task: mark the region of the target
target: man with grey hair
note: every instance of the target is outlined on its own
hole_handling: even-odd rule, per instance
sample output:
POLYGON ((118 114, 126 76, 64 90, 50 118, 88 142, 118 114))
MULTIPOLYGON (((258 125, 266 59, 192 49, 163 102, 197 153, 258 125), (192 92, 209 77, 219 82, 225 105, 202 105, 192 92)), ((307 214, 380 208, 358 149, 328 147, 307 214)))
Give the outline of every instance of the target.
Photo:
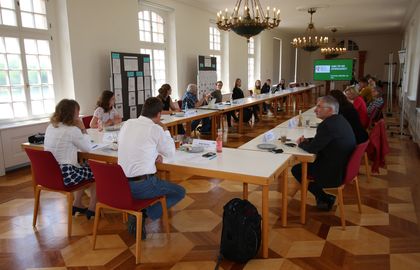
MULTIPOLYGON (((330 211, 335 201, 335 196, 325 193, 322 188, 328 188, 337 187, 341 185, 344 179, 348 161, 356 145, 355 136, 351 126, 343 116, 338 114, 339 109, 339 105, 336 99, 331 96, 319 97, 315 110, 315 115, 324 121, 317 127, 315 138, 304 138, 303 136, 297 140, 299 147, 308 152, 316 155, 316 160, 312 163, 308 164, 308 176, 312 181, 308 184, 308 189, 316 198, 318 210, 330 211)), ((302 177, 301 172, 301 164, 297 164, 292 169, 292 173, 299 183, 302 177)))
MULTIPOLYGON (((197 108, 199 107, 207 104, 208 100, 211 95, 210 94, 204 95, 199 101, 197 95, 198 89, 196 84, 188 84, 187 89, 182 99, 182 110, 197 108)), ((200 123, 201 122, 202 122, 202 126, 200 130, 201 135, 202 134, 210 134, 211 130, 211 119, 207 117, 199 120, 196 120, 192 121, 191 126, 191 130, 195 130, 200 123)))

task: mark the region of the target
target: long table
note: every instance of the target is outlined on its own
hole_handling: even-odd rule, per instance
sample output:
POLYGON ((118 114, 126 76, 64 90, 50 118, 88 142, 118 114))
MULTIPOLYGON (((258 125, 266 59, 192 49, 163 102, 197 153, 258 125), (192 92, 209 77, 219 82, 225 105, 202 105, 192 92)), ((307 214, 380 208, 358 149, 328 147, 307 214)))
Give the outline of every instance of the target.
MULTIPOLYGON (((288 127, 290 120, 284 122, 269 131, 273 133, 275 140, 268 142, 275 145, 283 150, 283 153, 291 154, 297 162, 301 162, 302 166, 301 195, 301 223, 306 224, 306 207, 307 191, 306 187, 308 183, 307 174, 307 164, 315 161, 315 155, 307 152, 304 150, 296 146, 292 147, 286 145, 279 140, 281 135, 285 135, 293 142, 302 136, 307 137, 314 137, 316 133, 316 128, 314 127, 322 121, 319 119, 315 118, 314 108, 312 108, 303 113, 302 115, 305 119, 309 119, 311 123, 309 127, 296 127, 292 128, 288 127)), ((258 144, 265 143, 263 133, 247 143, 242 145, 237 149, 259 151, 267 151, 258 148, 258 144)), ((268 153, 274 157, 276 154, 272 153, 268 153)), ((285 192, 283 196, 287 196, 285 192)), ((287 186, 283 187, 287 189, 287 186)), ((297 118, 298 116, 293 117, 297 118)))
MULTIPOLYGON (((217 154, 217 158, 211 159, 202 157, 202 153, 195 154, 177 151, 173 159, 164 159, 162 164, 157 164, 157 170, 168 173, 176 172, 200 176, 211 177, 235 181, 243 183, 243 197, 248 199, 248 184, 255 184, 262 186, 262 258, 268 258, 268 237, 269 233, 268 229, 269 217, 269 184, 281 177, 283 184, 283 193, 287 193, 287 169, 291 163, 292 156, 288 154, 281 154, 274 157, 269 153, 260 152, 229 148, 223 148, 223 152, 217 154), (263 160, 268 160, 271 162, 257 162, 263 160)), ((117 152, 108 147, 94 150, 87 152, 79 152, 79 159, 93 159, 111 163, 116 163, 118 158, 117 152)), ((92 139, 97 143, 101 143, 103 139, 103 133, 96 130, 90 129, 89 133, 92 139)), ((283 203, 286 207, 282 207, 282 226, 286 225, 287 219, 287 196, 283 196, 283 203)), ((21 147, 42 150, 43 146, 24 143, 21 147)))

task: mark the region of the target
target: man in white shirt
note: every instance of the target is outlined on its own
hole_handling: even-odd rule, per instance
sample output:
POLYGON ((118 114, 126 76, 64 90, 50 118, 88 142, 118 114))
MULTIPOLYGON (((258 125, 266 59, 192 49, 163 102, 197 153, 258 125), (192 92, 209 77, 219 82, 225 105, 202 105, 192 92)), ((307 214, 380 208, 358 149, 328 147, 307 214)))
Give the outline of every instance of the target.
MULTIPOLYGON (((118 162, 128 179, 131 191, 134 198, 141 199, 153 198, 159 196, 166 195, 167 207, 171 207, 184 198, 185 194, 185 189, 181 186, 158 178, 156 174, 157 169, 154 162, 162 162, 162 157, 171 158, 175 153, 175 146, 170 134, 165 125, 161 123, 160 119, 163 106, 162 102, 156 97, 150 97, 145 102, 142 109, 141 116, 137 119, 131 119, 126 122, 121 129, 118 140, 118 162)), ((147 216, 154 220, 160 218, 162 214, 162 209, 160 203, 152 205, 146 209, 147 216)), ((134 232, 132 228, 136 228, 132 221, 136 221, 131 218, 129 221, 129 228, 130 232, 134 232)), ((143 232, 142 239, 146 238, 143 225, 143 232)))

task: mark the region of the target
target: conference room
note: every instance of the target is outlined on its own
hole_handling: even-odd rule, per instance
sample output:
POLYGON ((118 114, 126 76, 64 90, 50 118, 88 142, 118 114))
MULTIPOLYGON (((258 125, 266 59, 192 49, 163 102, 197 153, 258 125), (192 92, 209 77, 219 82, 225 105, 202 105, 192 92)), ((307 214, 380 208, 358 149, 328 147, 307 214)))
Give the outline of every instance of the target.
POLYGON ((323 0, 312 3, 303 0, 293 1, 124 0, 57 0, 1 0, 0 8, 0 217, 1 269, 365 269, 374 267, 382 269, 416 269, 420 267, 418 178, 419 134, 420 5, 417 0, 356 2, 348 0, 338 2, 323 0))

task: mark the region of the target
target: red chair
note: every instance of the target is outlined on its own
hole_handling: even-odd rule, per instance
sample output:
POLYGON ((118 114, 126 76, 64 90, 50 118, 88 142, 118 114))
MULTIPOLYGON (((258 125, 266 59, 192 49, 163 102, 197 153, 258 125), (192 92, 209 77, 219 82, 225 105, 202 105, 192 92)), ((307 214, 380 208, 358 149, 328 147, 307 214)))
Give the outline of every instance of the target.
POLYGON ((362 212, 361 205, 361 200, 359 187, 358 180, 358 175, 361 162, 362 158, 369 143, 369 140, 358 145, 357 145, 351 156, 347 165, 346 172, 342 185, 336 188, 326 188, 325 190, 337 189, 338 197, 338 202, 340 209, 341 224, 344 231, 345 229, 344 204, 343 199, 343 190, 346 185, 354 182, 356 187, 356 191, 358 200, 358 209, 360 214, 362 212))
POLYGON ((182 100, 178 100, 177 103, 178 103, 178 107, 182 110, 182 100))
POLYGON ((84 125, 86 129, 90 128, 90 123, 93 117, 91 114, 90 116, 86 116, 82 117, 82 120, 84 125))
POLYGON ((61 170, 58 163, 51 152, 47 151, 30 149, 25 149, 26 152, 32 164, 32 173, 35 189, 35 199, 33 219, 33 226, 36 226, 41 190, 46 190, 61 193, 67 195, 68 209, 68 236, 71 237, 72 225, 72 205, 74 200, 73 193, 75 191, 85 189, 93 183, 92 179, 70 187, 65 186, 61 170))
MULTIPOLYGON (((163 213, 162 218, 166 233, 169 234, 169 226, 166 200, 165 196, 162 196, 150 199, 133 199, 129 186, 128 181, 121 167, 116 164, 108 164, 91 160, 88 161, 95 177, 97 198, 96 213, 99 213, 103 209, 111 209, 136 216, 137 221, 136 232, 136 265, 140 262, 141 241, 142 221, 142 214, 141 210, 146 208, 151 205, 160 202, 162 206, 163 213)), ((100 215, 96 214, 95 217, 93 233, 93 249, 95 249, 97 232, 99 223, 100 215)))

